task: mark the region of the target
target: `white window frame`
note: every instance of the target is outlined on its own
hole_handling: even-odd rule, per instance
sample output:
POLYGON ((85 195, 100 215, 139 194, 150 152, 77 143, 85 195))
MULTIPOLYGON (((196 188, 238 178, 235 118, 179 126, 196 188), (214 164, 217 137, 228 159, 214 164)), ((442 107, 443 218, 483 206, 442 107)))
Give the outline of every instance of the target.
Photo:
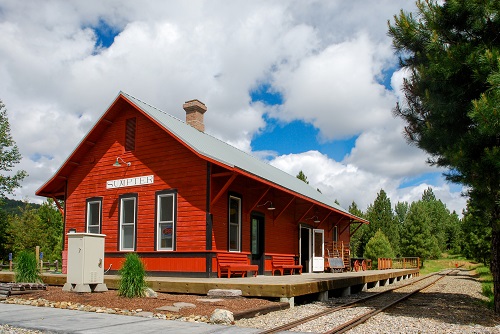
POLYGON ((126 196, 120 197, 120 218, 119 216, 120 224, 120 228, 119 247, 120 251, 134 251, 136 246, 136 241, 137 207, 137 198, 136 194, 131 196, 126 196), (124 210, 125 206, 124 203, 132 200, 134 209, 133 214, 133 223, 123 223, 124 214, 124 210), (128 226, 132 226, 132 247, 127 248, 123 247, 124 237, 124 233, 123 229, 128 226))
POLYGON ((228 248, 230 252, 241 252, 241 247, 242 225, 242 199, 236 196, 230 195, 228 203, 228 248), (238 201, 238 207, 237 222, 231 221, 231 201, 238 201), (236 248, 231 248, 232 241, 231 238, 231 232, 232 228, 237 228, 236 239, 237 237, 236 243, 236 248))
POLYGON ((87 199, 86 212, 86 233, 94 233, 98 234, 101 232, 102 218, 102 198, 90 198, 92 199, 87 199), (98 223, 96 224, 90 224, 92 219, 91 210, 91 205, 98 203, 98 223), (91 232, 91 228, 94 228, 97 227, 97 232, 91 232))
POLYGON ((157 210, 156 215, 156 250, 161 251, 175 251, 176 221, 177 204, 176 197, 176 191, 167 191, 165 192, 161 192, 156 195, 156 201, 157 205, 156 206, 157 210), (161 199, 166 197, 170 197, 172 200, 172 220, 168 221, 167 220, 163 221, 161 219, 161 199), (167 224, 172 223, 172 243, 171 247, 161 247, 161 243, 162 231, 161 224, 167 224))

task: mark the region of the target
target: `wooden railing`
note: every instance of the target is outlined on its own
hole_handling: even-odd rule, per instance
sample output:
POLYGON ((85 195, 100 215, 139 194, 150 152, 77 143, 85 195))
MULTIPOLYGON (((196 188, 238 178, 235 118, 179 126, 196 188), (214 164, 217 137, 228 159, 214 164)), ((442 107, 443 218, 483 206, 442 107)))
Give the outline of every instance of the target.
POLYGON ((379 270, 390 269, 401 269, 416 268, 420 268, 420 258, 418 257, 405 257, 403 258, 397 258, 393 259, 389 258, 378 258, 378 268, 379 270))

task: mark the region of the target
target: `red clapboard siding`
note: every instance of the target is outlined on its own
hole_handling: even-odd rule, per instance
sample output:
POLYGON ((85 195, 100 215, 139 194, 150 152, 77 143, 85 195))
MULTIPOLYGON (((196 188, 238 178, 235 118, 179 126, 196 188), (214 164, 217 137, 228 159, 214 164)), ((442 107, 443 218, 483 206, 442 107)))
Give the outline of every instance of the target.
MULTIPOLYGON (((204 256, 203 258, 197 257, 186 257, 172 258, 150 257, 142 254, 141 259, 147 271, 159 271, 182 272, 206 272, 206 261, 204 256)), ((106 269, 111 265, 111 270, 119 270, 123 264, 124 258, 105 257, 104 265, 106 269)))
POLYGON ((76 228, 78 232, 83 232, 85 228, 86 199, 92 197, 102 197, 102 233, 106 235, 105 250, 109 252, 118 251, 119 196, 128 193, 137 193, 137 222, 136 245, 137 251, 147 252, 154 251, 155 243, 155 193, 162 190, 177 189, 177 209, 176 250, 205 250, 206 206, 206 162, 198 157, 143 115, 130 108, 115 119, 109 128, 90 150, 68 179, 68 193, 66 201, 66 232, 71 228, 76 228), (106 190, 106 181, 141 176, 154 174, 154 184, 106 190), (135 150, 131 152, 124 152, 126 119, 136 116, 136 135, 135 150), (113 164, 118 156, 127 162, 131 162, 131 166, 114 167, 113 164))

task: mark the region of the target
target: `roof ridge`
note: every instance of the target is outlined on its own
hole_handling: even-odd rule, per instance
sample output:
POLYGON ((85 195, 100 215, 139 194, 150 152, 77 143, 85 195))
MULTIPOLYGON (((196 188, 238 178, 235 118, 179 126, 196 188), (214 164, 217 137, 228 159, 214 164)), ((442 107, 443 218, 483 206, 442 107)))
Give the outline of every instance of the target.
MULTIPOLYGON (((283 173, 294 176, 272 165, 268 162, 257 157, 235 146, 230 144, 223 140, 210 133, 205 132, 203 131, 199 131, 200 133, 211 137, 228 146, 232 149, 236 149, 252 158, 253 158, 265 163, 270 166, 283 173)), ((173 115, 150 104, 130 94, 120 91, 121 93, 134 99, 162 113, 163 114, 181 122, 187 126, 191 126, 181 119, 178 118, 173 115)))
MULTIPOLYGON (((217 142, 222 143, 231 150, 240 152, 250 159, 263 164, 271 168, 281 174, 289 178, 290 182, 294 181, 295 186, 289 187, 266 175, 255 174, 260 177, 276 184, 282 186, 311 199, 321 202, 326 205, 346 213, 350 214, 348 210, 337 204, 329 197, 316 190, 313 186, 303 182, 292 175, 275 166, 271 165, 268 161, 260 159, 254 155, 228 143, 217 137, 209 133, 195 129, 184 121, 178 118, 131 95, 124 92, 120 92, 124 95, 162 114, 162 115, 170 117, 170 119, 178 121, 193 133, 197 133, 199 135, 204 135, 217 141, 217 142), (300 183, 300 187, 307 186, 310 190, 315 192, 315 195, 305 193, 296 188, 300 183)), ((174 135, 201 154, 219 161, 223 163, 246 171, 252 173, 251 171, 244 168, 244 166, 222 159, 218 156, 213 156, 208 152, 200 148, 192 142, 187 141, 183 136, 183 135, 170 128, 174 135)), ((168 125, 163 121, 159 120, 164 126, 168 128, 168 125)), ((144 112, 149 113, 140 106, 139 106, 144 112)))
POLYGON ((166 115, 187 125, 187 123, 171 114, 158 108, 132 95, 122 91, 119 92, 124 95, 125 95, 134 99, 156 110, 166 115))

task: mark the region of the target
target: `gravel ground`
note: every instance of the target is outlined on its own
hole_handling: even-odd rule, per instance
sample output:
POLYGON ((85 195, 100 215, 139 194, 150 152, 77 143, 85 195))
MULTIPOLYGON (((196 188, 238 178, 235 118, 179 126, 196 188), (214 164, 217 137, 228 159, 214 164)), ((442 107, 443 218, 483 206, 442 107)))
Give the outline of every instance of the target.
POLYGON ((21 333, 30 334, 43 334, 43 332, 19 328, 13 327, 9 325, 1 325, 0 323, 0 334, 23 334, 21 333))
MULTIPOLYGON (((500 318, 496 316, 481 303, 485 298, 481 293, 481 285, 474 277, 474 272, 463 269, 454 276, 447 276, 436 285, 401 305, 390 309, 377 315, 358 327, 353 329, 348 333, 500 333, 500 318)), ((236 320, 236 326, 266 329, 275 327, 314 313, 354 300, 366 295, 412 281, 405 280, 383 287, 374 288, 356 295, 352 295, 344 298, 333 298, 326 302, 318 302, 297 306, 291 309, 271 313, 249 319, 236 320)), ((294 330, 306 332, 323 332, 358 314, 366 312, 366 307, 353 309, 349 309, 308 325, 304 325, 294 330)), ((16 328, 6 325, 0 325, 0 334, 11 334, 15 333, 40 334, 44 332, 16 328)))
MULTIPOLYGON (((348 333, 500 333, 500 318, 495 315, 480 302, 486 299, 481 293, 481 285, 473 276, 474 272, 463 269, 453 276, 448 276, 444 278, 431 288, 405 302, 384 312, 380 313, 363 324, 353 329, 348 333)), ((319 302, 298 306, 292 309, 275 312, 250 319, 243 319, 236 322, 237 326, 267 329, 281 325, 339 304, 344 303, 365 295, 384 290, 399 284, 404 284, 412 280, 406 280, 384 287, 375 288, 357 295, 353 295, 346 298, 334 298, 324 303, 319 302)), ((356 315, 368 311, 364 307, 349 309, 307 325, 303 325, 293 330, 307 332, 323 332, 340 324, 356 315)))

